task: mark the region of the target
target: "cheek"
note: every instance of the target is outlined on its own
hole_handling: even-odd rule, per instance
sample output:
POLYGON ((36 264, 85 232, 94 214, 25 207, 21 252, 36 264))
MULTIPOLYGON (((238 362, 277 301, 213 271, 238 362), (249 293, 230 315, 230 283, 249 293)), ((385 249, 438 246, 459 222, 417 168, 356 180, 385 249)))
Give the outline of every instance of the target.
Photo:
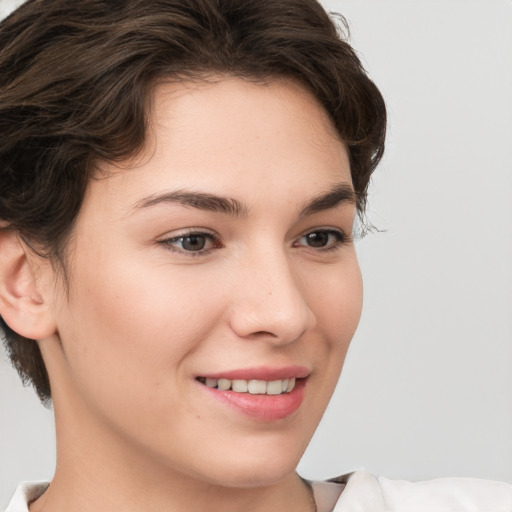
POLYGON ((357 261, 354 257, 340 265, 334 271, 332 267, 326 270, 320 281, 315 281, 315 287, 316 293, 310 295, 310 307, 314 311, 316 319, 316 326, 312 335, 306 342, 307 348, 315 362, 314 369, 310 382, 309 409, 305 420, 312 435, 325 410, 338 381, 346 355, 347 351, 360 319, 362 304, 362 280, 357 261))
POLYGON ((159 271, 150 271, 133 262, 117 258, 115 267, 97 267, 97 271, 82 276, 75 284, 68 308, 60 323, 61 338, 72 373, 81 381, 80 385, 95 393, 102 393, 104 389, 128 388, 135 394, 146 393, 159 382, 173 378, 180 372, 182 360, 206 338, 220 315, 218 303, 206 289, 199 292, 190 280, 161 266, 159 271))
POLYGON ((317 294, 314 308, 317 321, 317 328, 321 333, 320 338, 325 341, 316 345, 316 354, 322 382, 321 386, 329 398, 339 378, 350 343, 357 328, 360 319, 362 306, 362 281, 359 267, 355 256, 349 264, 345 265, 337 272, 333 272, 328 280, 324 280, 321 291, 317 294))
POLYGON ((362 280, 360 271, 357 261, 354 257, 336 272, 331 273, 329 278, 323 280, 321 289, 317 293, 315 297, 314 311, 316 316, 318 325, 322 329, 333 348, 348 346, 351 339, 356 329, 361 315, 362 303, 362 280))

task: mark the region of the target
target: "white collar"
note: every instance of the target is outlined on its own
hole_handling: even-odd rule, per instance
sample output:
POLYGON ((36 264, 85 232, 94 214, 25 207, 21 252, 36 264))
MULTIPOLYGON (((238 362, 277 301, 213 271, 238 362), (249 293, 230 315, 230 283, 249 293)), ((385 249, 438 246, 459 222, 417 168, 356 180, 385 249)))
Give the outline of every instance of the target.
POLYGON ((8 506, 5 512, 29 512, 28 504, 35 500, 43 494, 49 486, 49 482, 25 482, 17 486, 15 493, 8 506))

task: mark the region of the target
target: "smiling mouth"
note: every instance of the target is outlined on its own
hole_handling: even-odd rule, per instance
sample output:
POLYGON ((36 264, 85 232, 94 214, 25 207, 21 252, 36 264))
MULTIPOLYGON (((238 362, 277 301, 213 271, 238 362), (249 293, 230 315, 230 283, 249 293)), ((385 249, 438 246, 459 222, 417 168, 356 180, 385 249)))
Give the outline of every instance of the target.
POLYGON ((259 380, 226 379, 222 378, 217 379, 202 377, 197 377, 198 381, 210 388, 217 389, 223 391, 232 391, 236 393, 244 393, 254 395, 278 395, 290 393, 294 389, 297 382, 305 379, 291 378, 271 381, 259 380))

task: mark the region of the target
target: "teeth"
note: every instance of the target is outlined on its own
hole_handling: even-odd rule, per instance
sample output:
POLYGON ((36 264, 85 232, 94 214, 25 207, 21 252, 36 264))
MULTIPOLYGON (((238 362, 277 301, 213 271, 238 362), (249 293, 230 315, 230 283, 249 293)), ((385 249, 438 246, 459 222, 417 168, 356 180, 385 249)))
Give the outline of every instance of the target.
POLYGON ((267 390, 267 385, 266 381, 254 380, 250 380, 248 383, 248 390, 250 394, 266 394, 267 390))
POLYGON ((272 381, 267 383, 266 390, 267 394, 272 395, 277 395, 282 393, 283 384, 281 380, 276 380, 278 381, 272 381))
POLYGON ((233 391, 243 393, 248 391, 248 382, 245 380, 233 380, 232 383, 231 388, 233 391))
POLYGON ((223 390, 229 390, 231 387, 232 382, 230 380, 226 379, 219 379, 218 382, 218 389, 223 390))
POLYGON ((245 380, 237 379, 233 380, 225 379, 198 378, 199 381, 204 383, 208 387, 226 391, 231 390, 235 392, 242 393, 258 394, 277 395, 290 392, 294 389, 296 382, 295 378, 271 381, 255 380, 245 380))
POLYGON ((216 388, 218 384, 218 380, 216 379, 205 379, 205 383, 208 387, 215 388, 216 388))

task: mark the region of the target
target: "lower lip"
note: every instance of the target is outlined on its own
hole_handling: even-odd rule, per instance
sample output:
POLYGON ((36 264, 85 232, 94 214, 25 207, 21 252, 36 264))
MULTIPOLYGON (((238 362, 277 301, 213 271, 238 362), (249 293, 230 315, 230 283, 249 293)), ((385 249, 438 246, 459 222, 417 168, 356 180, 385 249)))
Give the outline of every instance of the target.
POLYGON ((254 419, 266 422, 280 420, 284 419, 294 414, 300 407, 305 395, 305 389, 306 379, 301 379, 296 382, 295 388, 291 392, 279 395, 267 395, 259 394, 253 395, 249 393, 239 393, 231 391, 224 391, 214 388, 210 388, 201 383, 201 385, 211 396, 223 403, 254 419))

